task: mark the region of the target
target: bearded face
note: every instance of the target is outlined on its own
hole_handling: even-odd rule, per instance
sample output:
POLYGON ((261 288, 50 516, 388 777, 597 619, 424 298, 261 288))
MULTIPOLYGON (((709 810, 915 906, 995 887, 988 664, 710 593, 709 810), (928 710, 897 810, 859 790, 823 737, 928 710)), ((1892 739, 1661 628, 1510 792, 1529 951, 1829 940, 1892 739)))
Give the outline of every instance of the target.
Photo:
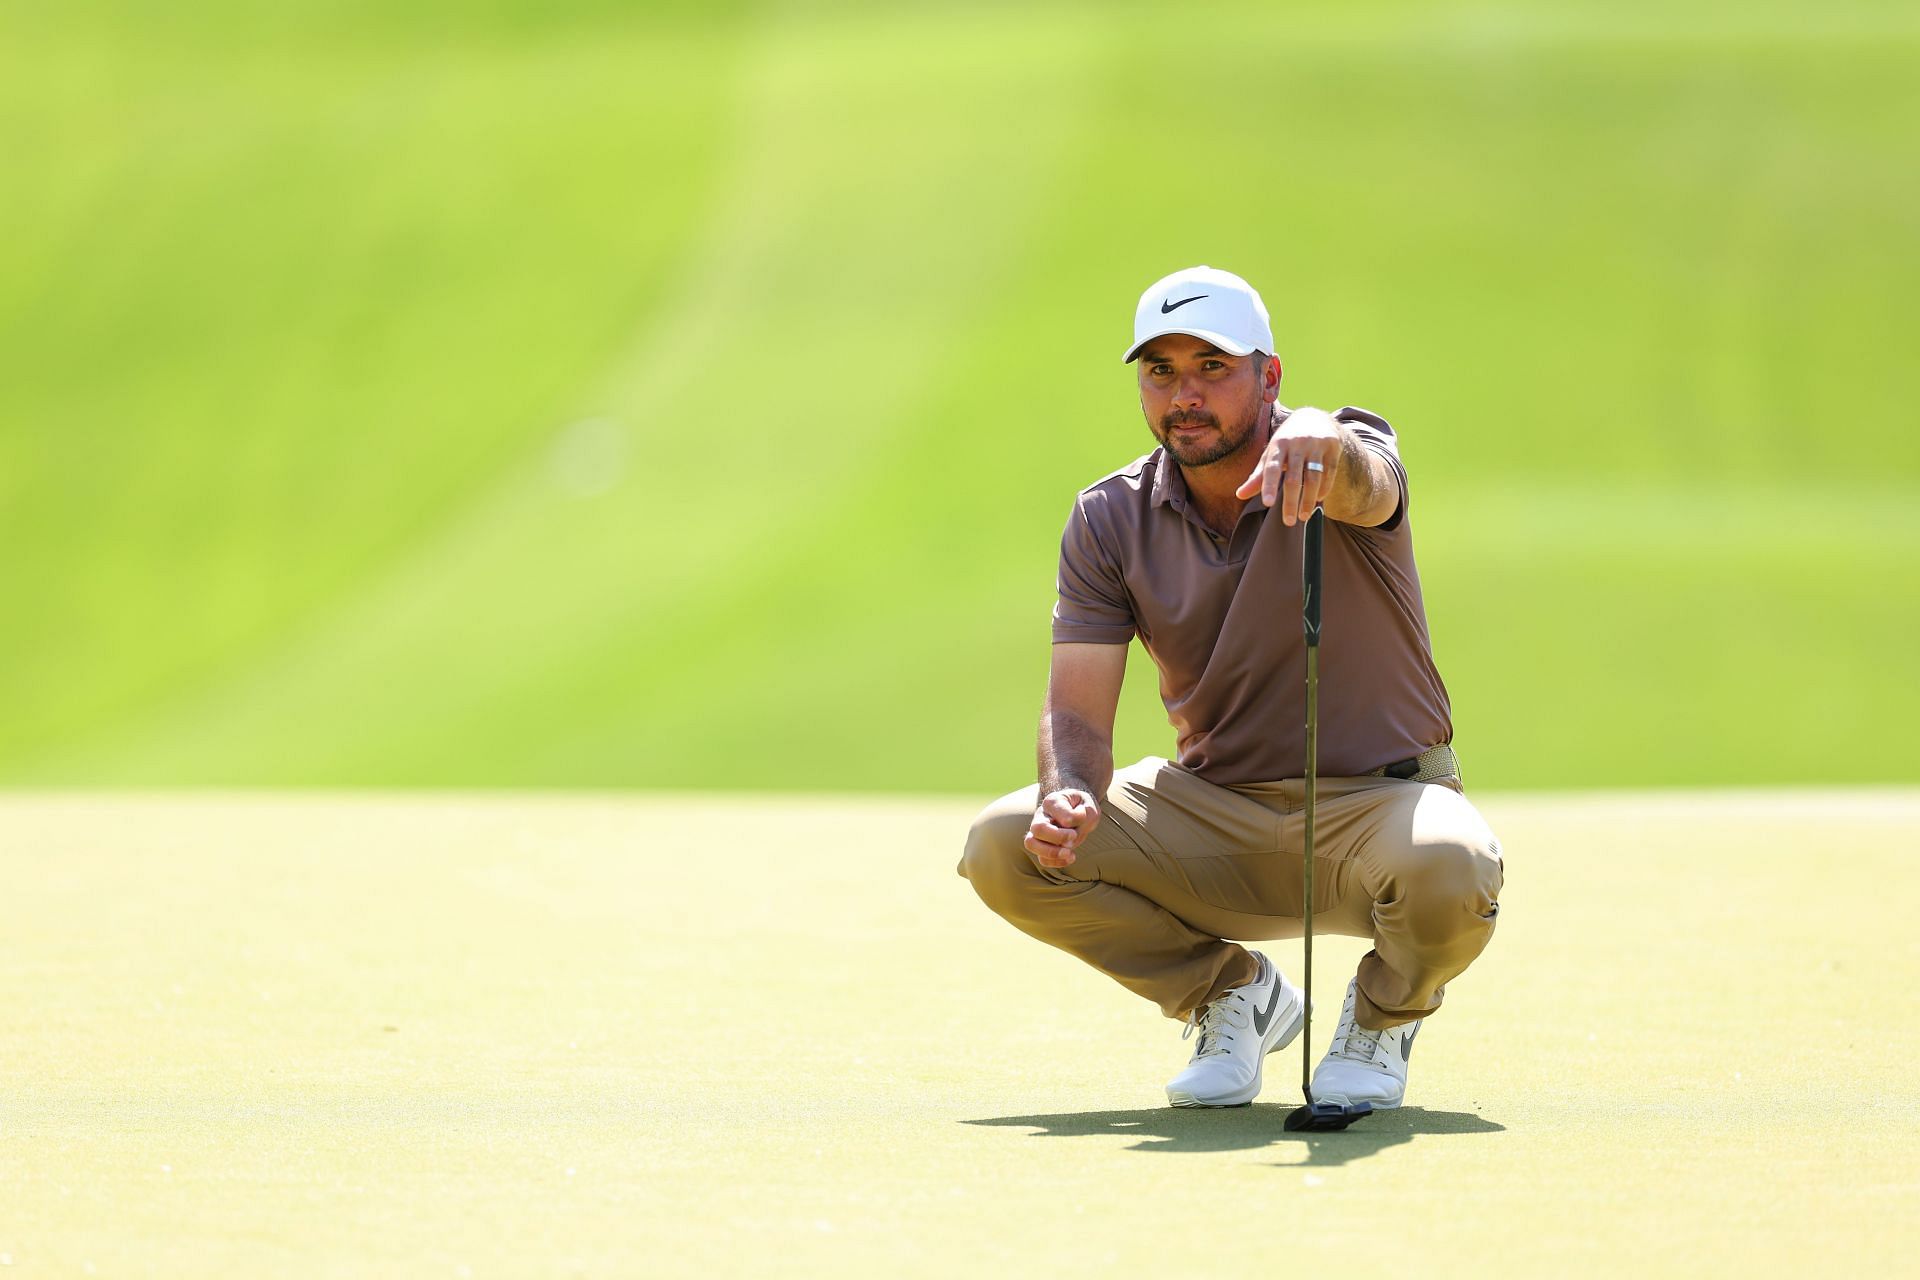
POLYGON ((1153 341, 1141 354, 1138 373, 1143 411, 1154 437, 1184 469, 1205 467, 1248 450, 1272 398, 1266 385, 1264 358, 1230 355, 1191 335, 1173 334, 1153 341))

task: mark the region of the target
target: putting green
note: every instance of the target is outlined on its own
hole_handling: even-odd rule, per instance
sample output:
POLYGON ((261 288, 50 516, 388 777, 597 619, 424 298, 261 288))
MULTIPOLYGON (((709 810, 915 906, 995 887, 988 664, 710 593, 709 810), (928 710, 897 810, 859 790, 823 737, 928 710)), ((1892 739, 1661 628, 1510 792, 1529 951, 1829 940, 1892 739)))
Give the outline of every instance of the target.
MULTIPOLYGON (((1911 1000, 1920 962, 1902 891, 1920 854, 1920 791, 1481 798, 1510 856, 1500 935, 1421 1038, 1408 1108, 1338 1135, 1285 1134, 1298 1058, 1272 1058, 1266 1100, 1248 1109, 1192 1113, 1164 1108, 1159 1086, 1185 1059, 1176 1029, 1134 998, 992 918, 951 869, 973 805, 951 801, 493 796, 5 797, 0 809, 9 908, 0 953, 8 996, 0 1136, 0 1259, 27 1274, 365 1276, 1035 1274, 1882 1274, 1920 1242, 1920 1101, 1911 1000)), ((1319 1004, 1331 1004, 1358 943, 1327 941, 1319 1004)))

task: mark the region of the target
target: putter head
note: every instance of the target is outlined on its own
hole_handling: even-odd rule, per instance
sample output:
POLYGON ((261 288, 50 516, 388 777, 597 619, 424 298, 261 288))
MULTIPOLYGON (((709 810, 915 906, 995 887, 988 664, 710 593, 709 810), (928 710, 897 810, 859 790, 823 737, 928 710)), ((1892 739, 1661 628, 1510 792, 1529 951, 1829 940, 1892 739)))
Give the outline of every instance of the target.
POLYGON ((1323 1132, 1344 1130, 1355 1121, 1369 1115, 1373 1108, 1368 1103, 1344 1104, 1328 1102, 1310 1102, 1290 1112, 1285 1121, 1285 1129, 1291 1131, 1323 1132))

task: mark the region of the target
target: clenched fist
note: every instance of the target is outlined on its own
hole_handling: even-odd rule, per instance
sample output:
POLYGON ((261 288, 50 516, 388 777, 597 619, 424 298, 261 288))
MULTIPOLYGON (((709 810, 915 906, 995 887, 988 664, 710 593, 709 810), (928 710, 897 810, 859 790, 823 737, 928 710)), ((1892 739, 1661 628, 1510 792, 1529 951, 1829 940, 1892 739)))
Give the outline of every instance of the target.
POLYGON ((1041 798, 1023 845, 1038 866, 1050 868, 1064 867, 1075 861, 1075 849, 1094 829, 1100 820, 1100 813, 1094 797, 1084 790, 1063 789, 1049 792, 1041 798))

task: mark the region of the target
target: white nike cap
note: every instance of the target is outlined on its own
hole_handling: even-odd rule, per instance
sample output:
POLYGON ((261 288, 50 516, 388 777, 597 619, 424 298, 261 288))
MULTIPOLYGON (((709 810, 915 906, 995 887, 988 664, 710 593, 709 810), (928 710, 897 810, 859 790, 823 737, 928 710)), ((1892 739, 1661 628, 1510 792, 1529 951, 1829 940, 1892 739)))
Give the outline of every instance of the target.
POLYGON ((1144 344, 1156 337, 1177 332, 1204 339, 1232 355, 1245 355, 1257 350, 1272 354, 1274 349, 1268 312, 1257 291, 1240 276, 1203 265, 1176 272, 1152 284, 1141 297, 1136 312, 1133 343, 1125 353, 1124 362, 1133 362, 1144 344))

